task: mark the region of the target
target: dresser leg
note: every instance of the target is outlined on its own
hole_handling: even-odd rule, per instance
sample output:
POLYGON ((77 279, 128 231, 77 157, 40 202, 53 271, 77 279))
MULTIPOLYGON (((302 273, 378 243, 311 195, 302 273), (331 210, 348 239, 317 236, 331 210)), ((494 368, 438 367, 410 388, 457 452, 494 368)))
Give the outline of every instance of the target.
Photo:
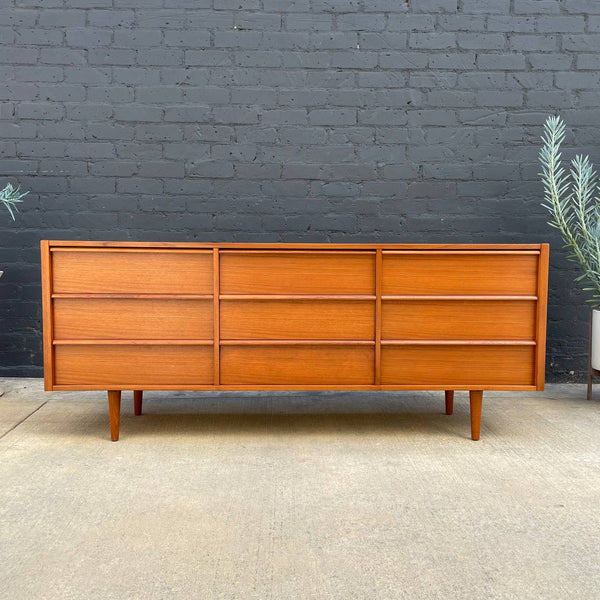
POLYGON ((111 441, 118 441, 119 437, 120 414, 121 394, 121 390, 109 390, 108 393, 109 417, 111 437, 111 441))
POLYGON ((134 396, 134 413, 137 417, 138 416, 142 414, 142 410, 143 392, 142 390, 134 390, 133 394, 134 396))
POLYGON ((452 415, 453 413, 454 395, 454 391, 450 390, 446 390, 445 393, 445 409, 446 415, 452 415))
POLYGON ((482 403, 483 391, 476 390, 472 390, 469 392, 470 398, 470 409, 471 431, 471 439, 476 441, 480 439, 480 431, 481 419, 482 403))

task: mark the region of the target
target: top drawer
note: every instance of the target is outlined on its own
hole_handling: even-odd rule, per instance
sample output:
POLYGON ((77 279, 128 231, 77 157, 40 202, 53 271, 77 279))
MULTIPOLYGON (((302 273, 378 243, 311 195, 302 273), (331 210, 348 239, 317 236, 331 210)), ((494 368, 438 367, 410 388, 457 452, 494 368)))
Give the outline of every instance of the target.
POLYGON ((358 294, 373 295, 375 291, 375 252, 361 251, 232 251, 223 250, 220 255, 220 291, 224 294, 358 294))
POLYGON ((211 251, 193 250, 145 250, 103 249, 83 250, 70 248, 52 251, 52 277, 54 293, 115 293, 162 294, 213 294, 213 260, 211 251))
POLYGON ((486 251, 473 252, 463 251, 443 251, 383 252, 382 294, 387 295, 528 295, 535 296, 537 291, 538 252, 516 252, 486 251))

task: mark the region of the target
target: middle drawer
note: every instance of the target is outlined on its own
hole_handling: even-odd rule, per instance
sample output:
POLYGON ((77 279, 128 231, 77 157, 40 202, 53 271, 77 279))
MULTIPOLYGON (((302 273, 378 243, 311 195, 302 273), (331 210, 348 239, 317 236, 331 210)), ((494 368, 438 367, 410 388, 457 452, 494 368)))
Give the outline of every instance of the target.
POLYGON ((275 300, 259 299, 261 300, 221 300, 220 309, 220 331, 222 339, 233 340, 279 339, 312 340, 373 340, 375 336, 375 302, 370 300, 333 300, 329 299, 275 300))
POLYGON ((111 298, 57 298, 53 300, 54 314, 54 338, 58 340, 81 339, 213 339, 213 303, 211 299, 203 300, 111 298))

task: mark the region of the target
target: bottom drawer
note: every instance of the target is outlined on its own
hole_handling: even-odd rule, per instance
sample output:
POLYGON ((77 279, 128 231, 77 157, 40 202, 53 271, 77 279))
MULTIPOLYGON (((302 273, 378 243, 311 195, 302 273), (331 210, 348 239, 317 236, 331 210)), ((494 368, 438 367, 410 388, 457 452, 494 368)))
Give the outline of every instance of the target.
POLYGON ((213 383, 213 345, 204 346, 116 345, 56 345, 55 350, 55 381, 57 385, 101 385, 127 388, 133 385, 188 385, 213 383))
POLYGON ((535 346, 523 345, 500 345, 496 346, 474 345, 457 346, 444 345, 421 346, 417 345, 401 345, 397 346, 383 346, 381 353, 381 384, 386 385, 480 385, 534 385, 535 346))
POLYGON ((374 347, 366 345, 345 345, 341 346, 329 345, 227 345, 221 347, 221 384, 226 385, 371 385, 374 381, 374 347))

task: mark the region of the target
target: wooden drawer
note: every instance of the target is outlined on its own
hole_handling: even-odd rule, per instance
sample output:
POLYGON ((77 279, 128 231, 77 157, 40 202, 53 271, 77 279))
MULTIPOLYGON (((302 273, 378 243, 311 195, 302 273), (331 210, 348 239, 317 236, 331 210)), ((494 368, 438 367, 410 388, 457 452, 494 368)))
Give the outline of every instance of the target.
POLYGON ((536 301, 521 301, 435 300, 407 301, 387 300, 382 302, 382 339, 413 339, 482 340, 535 340, 536 301))
POLYGON ((369 385, 374 383, 374 347, 367 345, 345 345, 341 346, 329 345, 226 345, 221 347, 221 384, 229 385, 369 385))
POLYGON ((54 338, 58 340, 73 339, 213 339, 213 300, 152 299, 78 298, 56 298, 54 302, 54 338))
POLYGON ((537 275, 538 253, 502 253, 493 251, 474 253, 456 251, 447 253, 441 252, 422 251, 413 253, 391 252, 383 252, 382 287, 382 295, 425 295, 429 294, 452 295, 537 295, 537 275))
POLYGON ((503 385, 534 385, 535 346, 506 346, 466 345, 462 346, 446 345, 421 346, 417 345, 383 345, 381 352, 381 384, 386 385, 444 385, 450 386, 503 385))
POLYGON ((274 252, 252 251, 222 251, 220 257, 220 289, 223 294, 375 294, 375 253, 367 251, 360 252, 352 251, 322 251, 302 252, 290 251, 274 252))
POLYGON ((205 294, 213 294, 213 262, 212 253, 208 251, 122 250, 68 250, 53 251, 52 269, 54 293, 125 293, 148 294, 152 293, 205 294))
POLYGON ((374 339, 375 301, 364 300, 222 300, 220 307, 221 320, 220 329, 222 339, 347 339, 362 340, 374 339))
POLYGON ((178 385, 213 384, 213 345, 199 346, 119 345, 56 345, 55 350, 55 377, 57 385, 103 385, 109 389, 148 385, 178 385))

